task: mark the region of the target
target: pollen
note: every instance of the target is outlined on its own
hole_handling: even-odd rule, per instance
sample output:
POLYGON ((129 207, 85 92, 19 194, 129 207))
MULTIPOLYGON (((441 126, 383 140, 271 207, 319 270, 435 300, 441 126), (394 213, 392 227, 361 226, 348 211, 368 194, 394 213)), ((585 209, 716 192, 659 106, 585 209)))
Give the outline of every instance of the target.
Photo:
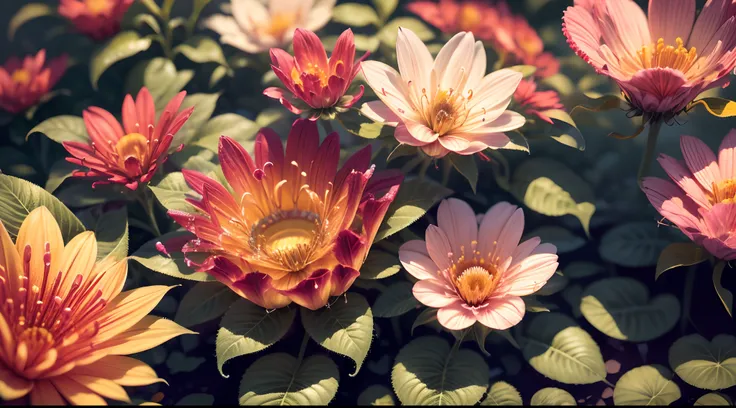
POLYGON ((452 254, 451 264, 447 272, 459 296, 470 306, 479 306, 486 302, 495 290, 500 280, 501 274, 496 267, 498 259, 494 259, 493 254, 491 253, 483 255, 477 249, 477 242, 473 241, 470 248, 466 248, 462 245, 460 254, 452 254))
POLYGON ((118 141, 115 147, 121 161, 124 162, 128 159, 133 158, 137 159, 139 163, 144 163, 149 150, 148 145, 148 139, 143 135, 139 133, 132 133, 124 136, 118 141))
POLYGON ((20 84, 25 85, 29 83, 31 79, 31 76, 28 70, 24 69, 19 69, 14 71, 11 78, 16 84, 20 84))
MULTIPOLYGON (((432 102, 426 104, 424 111, 424 115, 429 128, 439 135, 442 136, 463 125, 467 119, 469 114, 467 104, 472 95, 472 90, 468 91, 467 95, 463 96, 460 92, 451 89, 449 90, 441 90, 437 92, 432 102)), ((425 92, 422 98, 423 100, 428 98, 425 92)))
POLYGON ((266 256, 272 261, 278 264, 285 269, 295 272, 301 270, 312 261, 313 256, 322 243, 322 223, 318 215, 308 211, 293 210, 273 214, 261 220, 252 227, 250 244, 256 252, 266 256))
POLYGON ((712 183, 712 192, 709 197, 709 201, 714 205, 719 203, 730 204, 736 203, 736 179, 729 179, 716 183, 712 183))
POLYGON ((293 27, 298 19, 298 15, 295 13, 279 13, 271 16, 271 20, 265 31, 272 36, 280 39, 284 37, 288 30, 293 27))
POLYGON ((84 0, 84 4, 86 7, 88 12, 93 15, 98 15, 102 14, 106 12, 111 8, 111 4, 110 0, 84 0))
POLYGON ((644 69, 657 68, 671 68, 686 73, 693 67, 698 58, 697 50, 694 46, 688 49, 684 46, 684 41, 678 37, 675 45, 666 45, 663 38, 659 38, 656 44, 646 45, 641 48, 637 53, 639 59, 644 69))

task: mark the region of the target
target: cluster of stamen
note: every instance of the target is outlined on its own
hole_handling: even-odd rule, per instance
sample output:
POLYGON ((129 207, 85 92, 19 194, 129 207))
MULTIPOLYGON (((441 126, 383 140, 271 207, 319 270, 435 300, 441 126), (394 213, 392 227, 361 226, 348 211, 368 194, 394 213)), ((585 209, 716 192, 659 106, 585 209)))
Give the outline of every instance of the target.
MULTIPOLYGON (((98 285, 104 274, 99 274, 86 279, 82 274, 64 276, 60 271, 53 275, 50 270, 51 264, 50 246, 47 242, 43 256, 44 265, 43 280, 40 287, 30 282, 31 257, 34 249, 26 245, 23 255, 23 273, 14 284, 9 281, 10 277, 6 270, 0 265, 0 299, 4 300, 0 307, 0 311, 15 338, 17 345, 15 349, 5 350, 0 355, 6 364, 12 367, 27 378, 36 378, 52 369, 60 356, 58 350, 93 337, 100 328, 94 318, 107 306, 107 300, 102 298, 103 294, 98 285)), ((66 362, 71 357, 65 355, 66 362)))
POLYGON ((287 12, 288 13, 280 13, 272 15, 269 23, 264 28, 265 32, 274 37, 279 39, 283 38, 287 31, 296 24, 299 19, 299 15, 295 12, 291 13, 287 12))
POLYGON ((145 163, 148 156, 149 146, 149 140, 143 135, 139 133, 132 133, 124 136, 117 142, 115 148, 121 167, 125 167, 125 162, 130 159, 134 159, 142 165, 145 163))
POLYGON ((249 243, 256 252, 267 257, 291 271, 297 271, 301 270, 310 263, 312 256, 323 242, 324 236, 323 222, 317 214, 307 211, 294 210, 274 213, 258 221, 252 228, 249 243))
POLYGON ((13 72, 11 78, 15 84, 27 85, 30 81, 31 80, 31 76, 28 70, 24 69, 18 69, 13 72))
POLYGON ((291 72, 291 77, 296 85, 303 86, 302 76, 305 75, 310 81, 315 82, 319 81, 320 87, 327 87, 329 83, 329 73, 324 71, 321 66, 315 63, 310 62, 304 67, 300 67, 303 71, 299 71, 295 66, 291 72))
POLYGON ((722 203, 727 204, 731 204, 736 203, 736 179, 728 179, 714 184, 712 184, 712 191, 709 195, 709 199, 712 205, 722 203))
POLYGON ((671 68, 686 73, 693 67, 697 60, 697 51, 695 47, 692 47, 688 50, 684 45, 684 41, 678 37, 675 46, 665 44, 664 38, 659 38, 656 44, 646 45, 639 50, 637 54, 641 68, 647 69, 660 67, 663 68, 671 68))
POLYGON ((88 12, 93 15, 98 15, 103 13, 110 9, 110 4, 109 0, 84 0, 84 2, 88 12))
POLYGON ((492 295, 499 282, 501 276, 496 267, 500 259, 494 259, 491 253, 483 255, 477 248, 477 241, 472 241, 470 251, 466 251, 466 247, 462 246, 460 255, 456 258, 454 254, 450 254, 451 264, 447 272, 449 280, 453 283, 458 294, 469 306, 480 306, 492 295))

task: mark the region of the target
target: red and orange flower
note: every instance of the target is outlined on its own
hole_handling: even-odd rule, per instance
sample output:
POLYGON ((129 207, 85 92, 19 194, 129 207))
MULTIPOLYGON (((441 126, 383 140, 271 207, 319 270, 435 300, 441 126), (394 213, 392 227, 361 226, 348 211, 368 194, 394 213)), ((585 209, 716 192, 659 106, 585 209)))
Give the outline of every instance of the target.
POLYGON ((306 112, 311 121, 320 117, 333 118, 336 112, 343 112, 355 104, 363 94, 365 88, 361 85, 356 95, 347 95, 348 90, 360 69, 360 64, 367 55, 367 53, 355 63, 355 46, 353 32, 349 29, 343 32, 337 41, 331 57, 327 58, 325 49, 320 40, 313 32, 298 28, 294 35, 293 45, 295 57, 293 57, 282 49, 272 48, 270 52, 273 70, 287 90, 276 87, 267 88, 263 93, 267 96, 279 100, 282 105, 295 114, 306 112))
POLYGON ((564 107, 560 100, 558 93, 552 90, 542 91, 538 91, 536 82, 532 79, 526 79, 521 81, 514 94, 514 101, 520 106, 519 110, 523 112, 528 116, 533 115, 548 123, 553 124, 552 119, 544 112, 550 110, 563 109, 564 107))
POLYGON ((269 128, 263 128, 258 135, 255 144, 255 160, 234 139, 224 136, 220 139, 219 156, 223 171, 231 190, 212 179, 196 172, 185 170, 184 177, 201 199, 188 199, 199 211, 198 215, 171 210, 168 214, 197 237, 182 248, 197 270, 208 273, 243 297, 265 308, 280 308, 292 302, 313 310, 323 307, 331 296, 338 296, 346 292, 356 278, 390 203, 394 200, 403 177, 400 173, 391 171, 374 174, 374 166, 370 165, 371 149, 369 145, 351 156, 338 171, 340 150, 338 133, 331 133, 320 146, 317 123, 301 118, 294 123, 289 135, 285 151, 279 136, 269 128), (203 261, 196 260, 203 255, 207 258, 203 261))
POLYGON ((157 121, 153 98, 146 88, 142 88, 134 101, 131 95, 127 95, 124 101, 122 111, 122 125, 107 111, 98 107, 91 107, 82 114, 90 140, 89 144, 67 140, 63 145, 72 156, 66 159, 71 163, 87 167, 87 171, 76 171, 72 176, 96 178, 93 186, 113 183, 122 184, 134 191, 139 185, 148 183, 159 168, 168 158, 174 136, 193 113, 194 106, 178 112, 186 93, 181 92, 169 102, 157 121))
POLYGON ((415 14, 444 33, 453 35, 460 32, 472 32, 477 39, 484 40, 491 40, 494 36, 494 27, 497 23, 497 12, 491 4, 477 0, 467 0, 463 1, 451 0, 439 0, 439 2, 427 1, 415 1, 407 5, 407 9, 415 14))
POLYGON ((70 21, 78 31, 98 41, 108 38, 120 31, 120 26, 123 16, 135 0, 60 0, 58 9, 58 13, 70 21))
POLYGON ((96 263, 97 243, 93 232, 83 232, 64 245, 60 228, 50 212, 43 206, 31 212, 21 225, 15 244, 0 221, 0 398, 7 401, 30 396, 30 405, 106 405, 105 398, 126 402, 131 402, 123 386, 142 386, 164 381, 145 363, 125 356, 150 349, 174 337, 192 332, 169 320, 148 315, 170 288, 165 286, 150 286, 122 292, 127 273, 127 259, 120 261, 104 260, 96 263))
POLYGON ((64 55, 51 60, 46 63, 46 52, 42 49, 34 56, 27 56, 22 60, 12 57, 7 60, 4 66, 0 67, 0 108, 12 114, 20 113, 37 104, 55 85, 65 72, 68 58, 64 55))

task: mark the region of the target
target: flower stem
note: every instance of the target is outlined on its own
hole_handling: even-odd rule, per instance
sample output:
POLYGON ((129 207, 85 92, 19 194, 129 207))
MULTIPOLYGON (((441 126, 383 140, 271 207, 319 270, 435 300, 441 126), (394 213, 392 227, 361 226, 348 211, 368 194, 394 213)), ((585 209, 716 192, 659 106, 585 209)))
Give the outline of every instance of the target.
POLYGON ((690 317, 691 308, 696 274, 699 264, 690 265, 687 272, 684 291, 683 298, 682 314, 680 324, 681 334, 685 334, 690 317))
POLYGON ((662 123, 660 120, 656 120, 650 123, 646 149, 642 158, 639 169, 637 179, 640 189, 641 187, 643 178, 649 173, 651 165, 655 155, 656 146, 662 123))
POLYGON ((159 228, 155 215, 155 207, 154 198, 148 192, 151 190, 146 185, 138 196, 139 202, 144 210, 150 221, 152 229, 152 231, 156 237, 160 237, 162 234, 159 228))
POLYGON ((302 361, 304 357, 308 343, 310 338, 309 334, 305 331, 304 336, 302 340, 297 358, 298 362, 297 364, 301 364, 302 361))

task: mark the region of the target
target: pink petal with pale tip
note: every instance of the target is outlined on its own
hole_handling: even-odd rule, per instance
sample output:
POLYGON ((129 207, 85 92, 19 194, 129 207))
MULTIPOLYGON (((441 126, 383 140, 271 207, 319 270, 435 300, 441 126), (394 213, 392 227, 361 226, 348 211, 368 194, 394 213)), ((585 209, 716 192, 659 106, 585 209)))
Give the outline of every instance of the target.
POLYGON ((709 208, 711 205, 706 193, 699 183, 695 179, 687 168, 679 161, 669 156, 663 154, 657 159, 661 166, 672 180, 693 200, 700 206, 709 208))
POLYGON ((437 216, 438 227, 442 229, 449 240, 452 250, 456 254, 461 254, 463 250, 468 256, 473 249, 473 242, 476 242, 478 238, 478 228, 474 210, 465 202, 458 199, 451 198, 442 201, 439 206, 437 216))
POLYGON ((681 37, 686 45, 689 41, 682 33, 689 33, 695 21, 696 5, 695 0, 650 0, 648 12, 649 29, 652 37, 655 41, 660 38, 664 39, 665 44, 674 44, 676 38, 681 37))
POLYGON ((415 283, 412 289, 412 293, 417 300, 428 307, 439 308, 448 306, 459 300, 453 289, 441 281, 436 279, 427 279, 415 283))
POLYGON ((489 328, 496 330, 505 330, 514 326, 520 322, 525 314, 525 303, 520 297, 514 296, 490 299, 484 307, 475 310, 475 316, 480 323, 489 328))
POLYGON ((531 255, 522 260, 504 274, 495 292, 504 294, 506 296, 524 296, 529 295, 541 289, 552 276, 558 268, 558 258, 556 254, 556 247, 548 243, 543 243, 533 250, 531 255))
POLYGON ((438 322, 444 327, 450 330, 462 330, 471 326, 478 320, 474 313, 464 305, 464 303, 458 302, 451 305, 440 308, 437 313, 438 322))
POLYGON ((713 184, 721 181, 722 179, 718 165, 717 158, 711 149, 701 140, 691 136, 682 136, 680 140, 681 147, 685 162, 689 169, 704 189, 708 191, 712 191, 713 184))
POLYGON ((736 129, 732 129, 722 141, 719 150, 718 162, 721 176, 725 179, 736 179, 736 129))
POLYGON ((451 258, 460 254, 453 254, 450 242, 443 230, 434 225, 429 225, 425 234, 427 251, 431 259, 437 266, 439 270, 445 270, 449 268, 451 264, 451 258))
POLYGON ((514 213, 519 208, 507 202, 501 202, 496 204, 487 211, 479 227, 479 242, 478 249, 483 257, 494 253, 496 247, 501 238, 500 234, 507 221, 514 213))
POLYGON ((438 276, 438 267, 429 256, 425 242, 420 240, 413 240, 405 243, 399 248, 399 259, 402 265, 406 270, 410 274, 417 279, 421 280, 430 279, 436 279, 438 276))
POLYGON ((389 126, 397 126, 400 121, 401 123, 401 118, 392 111, 386 104, 379 100, 380 101, 373 101, 365 103, 361 106, 360 111, 363 115, 378 123, 382 123, 389 126))

